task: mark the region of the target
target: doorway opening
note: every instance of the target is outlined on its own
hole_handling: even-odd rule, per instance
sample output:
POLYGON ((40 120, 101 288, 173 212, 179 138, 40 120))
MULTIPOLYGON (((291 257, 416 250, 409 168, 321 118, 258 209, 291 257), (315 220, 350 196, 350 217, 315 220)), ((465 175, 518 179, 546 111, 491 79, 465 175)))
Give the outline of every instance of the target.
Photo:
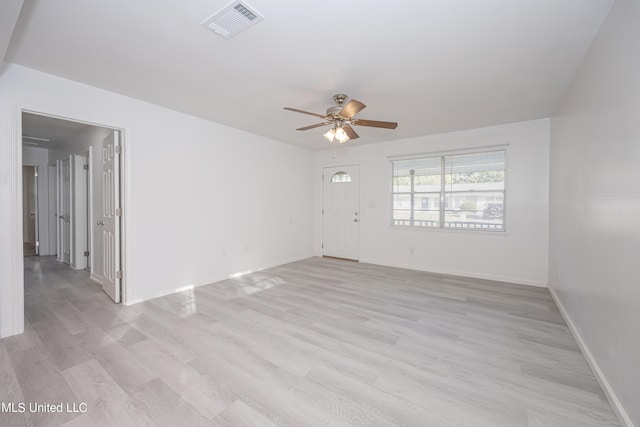
MULTIPOLYGON (((79 273, 74 277, 84 277, 98 283, 116 304, 121 301, 123 283, 122 210, 121 191, 123 180, 121 171, 123 130, 30 111, 22 110, 23 222, 24 256, 32 255, 42 261, 41 266, 58 269, 62 268, 79 273)), ((38 259, 31 259, 28 264, 25 257, 25 269, 38 263, 38 259)), ((25 296, 29 283, 24 280, 25 296)))

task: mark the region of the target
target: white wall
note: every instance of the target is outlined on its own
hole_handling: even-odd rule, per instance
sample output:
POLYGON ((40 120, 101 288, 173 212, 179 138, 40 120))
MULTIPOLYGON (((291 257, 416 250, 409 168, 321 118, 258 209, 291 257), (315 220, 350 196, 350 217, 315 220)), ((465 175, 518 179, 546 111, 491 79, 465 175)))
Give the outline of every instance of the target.
MULTIPOLYGON (((126 302, 132 303, 170 292, 177 288, 220 280, 231 274, 278 264, 313 255, 313 153, 305 150, 123 96, 12 64, 4 64, 0 80, 0 206, 15 206, 20 203, 13 159, 20 161, 19 142, 19 108, 57 115, 124 130, 125 178, 127 182, 124 201, 126 302)), ((21 290, 13 292, 22 275, 22 263, 11 226, 17 223, 21 230, 21 218, 15 218, 15 209, 1 209, 0 217, 0 328, 3 335, 20 331, 20 316, 14 316, 13 307, 23 304, 21 290)))
POLYGON ((316 153, 316 253, 321 255, 320 178, 323 167, 353 164, 359 164, 361 177, 361 222, 360 261, 437 272, 542 286, 546 286, 548 270, 548 192, 549 120, 545 119, 382 143, 339 148, 316 153), (506 222, 507 232, 492 232, 449 230, 402 230, 390 228, 390 207, 391 165, 388 156, 407 155, 488 146, 507 143, 506 222), (414 248, 414 254, 410 256, 410 248, 414 248))
POLYGON ((45 165, 49 162, 49 154, 48 150, 43 148, 26 146, 22 146, 22 165, 38 166, 45 165))
POLYGON ((557 297, 594 368, 619 409, 626 412, 627 421, 640 426, 640 100, 640 4, 637 0, 616 1, 552 121, 550 186, 550 287, 557 297))

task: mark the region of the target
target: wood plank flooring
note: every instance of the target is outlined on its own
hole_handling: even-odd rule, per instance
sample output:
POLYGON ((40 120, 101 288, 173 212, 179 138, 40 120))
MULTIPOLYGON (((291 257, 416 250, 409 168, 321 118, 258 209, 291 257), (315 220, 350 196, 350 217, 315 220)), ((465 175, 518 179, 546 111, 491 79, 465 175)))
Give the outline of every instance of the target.
POLYGON ((330 426, 471 426, 475 427, 610 426, 620 425, 546 289, 418 272, 331 259, 312 258, 126 307, 113 304, 84 271, 71 271, 50 257, 26 257, 25 293, 26 333, 0 341, 0 403, 26 403, 25 413, 0 411, 0 426, 330 426), (87 405, 87 412, 29 412, 28 403, 87 405))

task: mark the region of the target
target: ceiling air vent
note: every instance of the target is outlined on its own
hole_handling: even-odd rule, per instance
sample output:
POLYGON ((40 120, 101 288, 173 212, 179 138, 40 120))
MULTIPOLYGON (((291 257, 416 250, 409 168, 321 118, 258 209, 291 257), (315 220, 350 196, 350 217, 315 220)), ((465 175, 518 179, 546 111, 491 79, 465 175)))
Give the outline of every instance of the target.
POLYGON ((243 2, 239 1, 234 1, 212 16, 202 23, 203 26, 226 39, 229 39, 242 31, 263 20, 263 16, 250 6, 243 2))

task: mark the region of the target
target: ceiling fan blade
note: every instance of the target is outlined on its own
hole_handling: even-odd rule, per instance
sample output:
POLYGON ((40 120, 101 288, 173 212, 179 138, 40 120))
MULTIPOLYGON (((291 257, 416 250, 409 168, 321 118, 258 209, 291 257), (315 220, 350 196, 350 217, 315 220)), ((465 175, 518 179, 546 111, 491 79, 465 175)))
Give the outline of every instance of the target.
POLYGON ((367 106, 360 101, 354 100, 350 100, 342 109, 339 114, 344 117, 349 118, 353 117, 355 115, 367 106))
POLYGON ((302 131, 303 131, 319 127, 331 124, 330 122, 325 122, 323 123, 322 123, 311 125, 304 127, 298 128, 295 130, 302 131))
POLYGON ((352 124, 354 124, 360 126, 365 126, 383 128, 392 129, 396 129, 398 124, 396 122, 392 122, 380 121, 360 119, 355 119, 352 124))
POLYGON ((350 139, 356 139, 360 137, 350 125, 344 125, 343 128, 345 132, 350 139))
POLYGON ((293 108, 288 107, 284 107, 285 110, 287 110, 305 114, 311 115, 325 119, 326 117, 326 116, 314 113, 301 110, 293 108))

